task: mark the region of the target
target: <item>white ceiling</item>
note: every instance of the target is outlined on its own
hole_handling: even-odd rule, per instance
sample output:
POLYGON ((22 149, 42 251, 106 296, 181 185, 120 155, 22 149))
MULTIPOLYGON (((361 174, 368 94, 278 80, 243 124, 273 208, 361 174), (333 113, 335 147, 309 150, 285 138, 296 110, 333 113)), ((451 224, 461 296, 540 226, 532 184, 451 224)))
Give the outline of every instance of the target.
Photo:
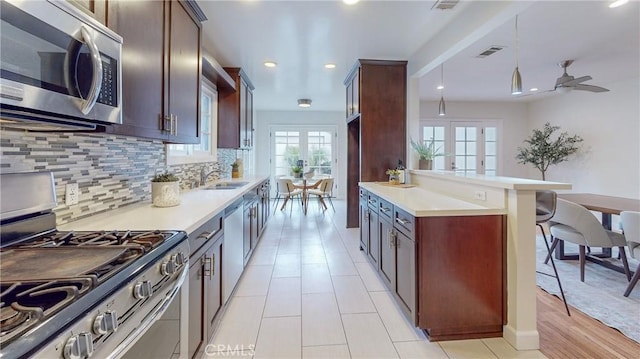
POLYGON ((488 33, 469 45, 453 44, 439 55, 434 53, 421 69, 433 69, 420 78, 420 98, 426 100, 435 100, 441 96, 435 88, 440 81, 440 68, 436 66, 444 60, 445 98, 450 101, 529 101, 560 94, 553 93, 515 98, 510 93, 511 75, 515 66, 514 43, 514 15, 519 13, 519 66, 525 89, 536 86, 542 90, 551 89, 562 72, 557 63, 566 59, 576 59, 567 72, 575 76, 591 75, 593 79, 585 84, 603 86, 630 77, 638 78, 640 71, 640 2, 636 0, 616 9, 608 9, 608 1, 551 1, 523 2, 495 16, 482 15, 477 6, 489 7, 500 2, 484 1, 478 4, 463 0, 452 10, 431 10, 434 1, 362 1, 350 7, 339 1, 237 1, 198 1, 208 19, 203 25, 205 49, 223 66, 242 67, 255 86, 254 107, 258 110, 299 110, 296 100, 300 98, 312 98, 312 110, 344 110, 345 100, 344 79, 357 58, 405 60, 414 60, 438 40, 451 38, 450 33, 461 28, 460 24, 479 24, 477 33, 488 33), (507 47, 484 60, 474 57, 492 44, 507 47), (267 60, 278 62, 277 68, 266 68, 262 63, 267 60), (328 62, 336 63, 336 69, 328 70, 322 66, 328 62))

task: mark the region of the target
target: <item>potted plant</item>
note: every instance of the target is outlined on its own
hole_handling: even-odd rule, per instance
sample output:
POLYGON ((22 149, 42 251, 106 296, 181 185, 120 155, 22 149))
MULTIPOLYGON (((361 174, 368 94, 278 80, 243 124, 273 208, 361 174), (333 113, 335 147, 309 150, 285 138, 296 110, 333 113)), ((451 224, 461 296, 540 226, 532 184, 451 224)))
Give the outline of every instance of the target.
POLYGON ((157 174, 151 179, 152 185, 152 202, 154 206, 161 207, 168 207, 175 206, 180 204, 180 193, 179 178, 171 173, 166 172, 162 174, 157 174))
POLYGON ((389 169, 385 172, 388 176, 389 174, 389 184, 396 185, 400 184, 399 181, 400 170, 396 169, 389 169))
POLYGON ((566 132, 562 132, 552 140, 553 133, 561 128, 558 126, 553 126, 546 122, 542 130, 534 128, 532 136, 523 141, 529 146, 522 148, 518 146, 516 158, 518 162, 524 164, 531 163, 541 172, 542 180, 546 180, 546 171, 550 165, 554 165, 567 160, 569 156, 575 153, 579 150, 578 144, 584 140, 577 135, 569 136, 566 132))
POLYGON ((235 162, 231 164, 232 169, 231 174, 232 174, 232 178, 240 178, 239 165, 239 163, 237 162, 235 162))
POLYGON ((441 147, 435 148, 435 143, 433 137, 428 144, 424 142, 416 142, 410 139, 411 147, 416 151, 419 156, 419 169, 424 170, 431 170, 433 165, 434 158, 440 156, 444 156, 444 153, 439 153, 441 147))
POLYGON ((303 167, 295 165, 291 167, 291 172, 294 178, 302 178, 303 167))

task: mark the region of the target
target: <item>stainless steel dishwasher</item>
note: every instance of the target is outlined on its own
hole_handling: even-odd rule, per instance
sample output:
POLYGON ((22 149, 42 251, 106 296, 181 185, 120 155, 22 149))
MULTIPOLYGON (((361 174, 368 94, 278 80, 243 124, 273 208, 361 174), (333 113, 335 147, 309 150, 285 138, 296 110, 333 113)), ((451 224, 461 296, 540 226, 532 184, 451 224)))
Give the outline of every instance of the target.
POLYGON ((243 200, 241 199, 225 208, 224 227, 224 242, 222 248, 222 286, 224 302, 226 303, 230 296, 243 271, 244 266, 243 245, 243 200))

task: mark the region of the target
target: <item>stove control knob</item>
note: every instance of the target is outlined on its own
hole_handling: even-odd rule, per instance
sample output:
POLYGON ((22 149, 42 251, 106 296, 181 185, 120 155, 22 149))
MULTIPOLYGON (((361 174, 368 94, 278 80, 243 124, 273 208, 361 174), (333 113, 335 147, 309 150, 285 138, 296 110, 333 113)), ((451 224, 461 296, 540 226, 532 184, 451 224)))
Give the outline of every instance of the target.
POLYGON ((151 282, 147 280, 144 281, 140 282, 138 282, 134 287, 133 294, 136 299, 144 299, 149 297, 153 294, 153 290, 151 282))
POLYGON ((81 332, 80 334, 73 336, 67 340, 64 346, 63 353, 63 357, 66 359, 80 359, 88 357, 92 355, 94 348, 93 349, 92 333, 81 332))
POLYGON ((171 259, 162 263, 161 266, 160 270, 162 275, 169 276, 173 275, 177 271, 177 267, 176 263, 174 259, 175 255, 174 254, 171 259))
POLYGON ((187 260, 186 259, 185 255, 183 252, 179 252, 172 257, 178 266, 181 266, 185 264, 187 260))
POLYGON ((93 332, 97 335, 101 335, 116 331, 118 327, 117 315, 115 311, 107 311, 104 313, 99 315, 94 319, 93 326, 93 332))

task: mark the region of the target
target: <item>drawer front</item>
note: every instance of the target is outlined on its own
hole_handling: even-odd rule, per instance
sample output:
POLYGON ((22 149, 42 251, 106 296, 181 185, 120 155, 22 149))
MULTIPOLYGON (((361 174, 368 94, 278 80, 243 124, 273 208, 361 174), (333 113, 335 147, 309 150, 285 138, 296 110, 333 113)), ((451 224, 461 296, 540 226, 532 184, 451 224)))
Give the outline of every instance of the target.
POLYGON ((192 255, 196 253, 204 244, 215 238, 222 233, 223 213, 220 213, 209 220, 195 231, 189 235, 189 242, 191 253, 192 255))
POLYGON ((368 193, 367 200, 368 204, 370 208, 376 211, 378 210, 378 197, 375 195, 371 193, 368 193))
POLYGON ((392 203, 385 200, 381 198, 378 199, 379 205, 379 215, 384 217, 388 219, 390 221, 392 221, 392 217, 394 212, 394 208, 392 203))
POLYGON ((394 227, 409 237, 410 239, 415 240, 415 218, 411 215, 405 211, 395 207, 393 211, 394 215, 393 214, 394 227))
POLYGON ((362 188, 359 188, 359 202, 362 203, 367 203, 368 197, 368 192, 362 188))

